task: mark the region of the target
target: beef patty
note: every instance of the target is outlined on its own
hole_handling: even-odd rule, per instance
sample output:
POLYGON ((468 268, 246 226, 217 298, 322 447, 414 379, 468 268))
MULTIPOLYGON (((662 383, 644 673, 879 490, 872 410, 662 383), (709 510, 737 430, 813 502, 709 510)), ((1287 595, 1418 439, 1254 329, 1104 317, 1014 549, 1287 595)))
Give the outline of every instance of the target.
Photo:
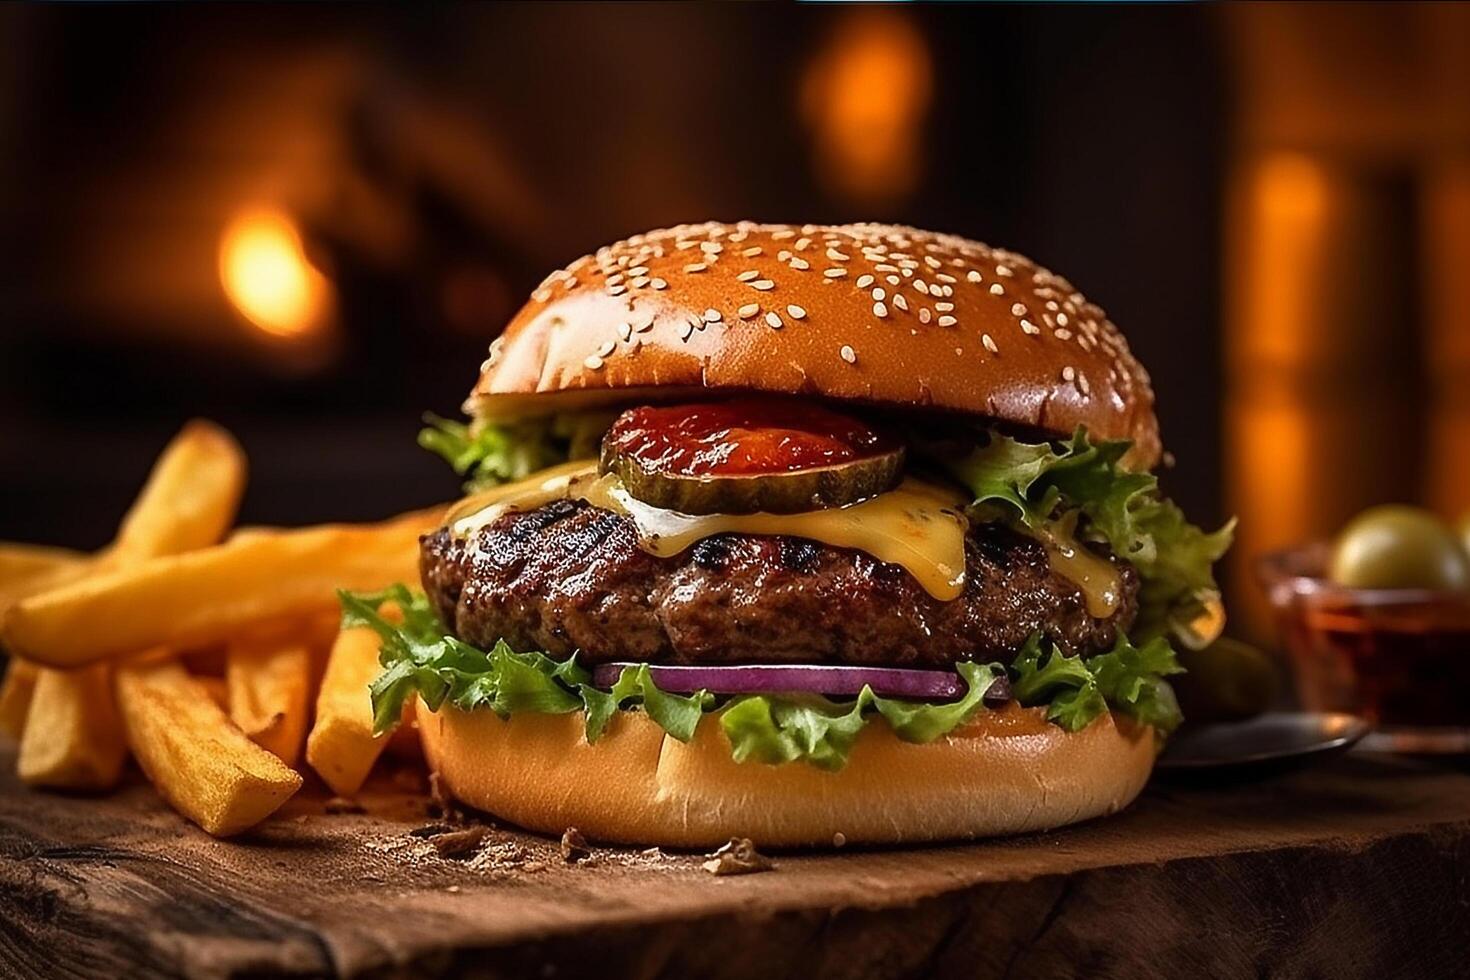
POLYGON ((1008 662, 1032 633, 1041 631, 1072 654, 1107 650, 1131 624, 1137 609, 1138 576, 1132 567, 1120 562, 1122 602, 1108 619, 1092 618, 1077 587, 1053 572, 1039 543, 1000 524, 973 525, 966 540, 966 588, 958 600, 937 601, 902 567, 878 561, 865 553, 794 537, 727 534, 706 538, 678 556, 660 559, 639 549, 633 522, 616 513, 571 500, 504 515, 480 531, 474 548, 440 530, 422 539, 421 569, 425 587, 445 624, 462 640, 486 648, 503 638, 516 650, 541 650, 559 658, 579 650, 582 662, 635 661, 675 663, 769 662, 939 666, 970 658, 1008 662))

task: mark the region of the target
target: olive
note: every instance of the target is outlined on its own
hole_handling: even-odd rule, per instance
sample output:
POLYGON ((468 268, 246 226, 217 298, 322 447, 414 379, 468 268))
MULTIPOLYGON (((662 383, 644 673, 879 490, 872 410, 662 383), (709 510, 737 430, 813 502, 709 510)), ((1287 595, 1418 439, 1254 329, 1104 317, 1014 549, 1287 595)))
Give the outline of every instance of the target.
POLYGON ((1258 649, 1240 641, 1222 637, 1202 649, 1178 651, 1178 659, 1187 672, 1170 678, 1186 718, 1192 722, 1236 720, 1258 714, 1270 707, 1278 692, 1279 676, 1275 666, 1268 656, 1258 649))
POLYGON ((1470 557, 1453 531, 1435 515, 1422 509, 1403 505, 1385 505, 1368 509, 1358 515, 1343 528, 1335 541, 1328 576, 1338 584, 1354 588, 1470 590, 1470 557))

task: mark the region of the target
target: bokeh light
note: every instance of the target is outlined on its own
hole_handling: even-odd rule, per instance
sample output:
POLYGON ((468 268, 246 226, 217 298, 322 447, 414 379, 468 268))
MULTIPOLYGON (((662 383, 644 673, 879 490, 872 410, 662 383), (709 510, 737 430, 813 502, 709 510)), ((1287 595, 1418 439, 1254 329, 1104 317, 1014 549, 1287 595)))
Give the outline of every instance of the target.
POLYGON ((241 315, 259 330, 280 338, 298 338, 322 329, 330 302, 330 285, 307 258, 298 228, 288 216, 276 210, 253 208, 240 213, 229 222, 222 235, 219 256, 220 276, 225 293, 241 315))

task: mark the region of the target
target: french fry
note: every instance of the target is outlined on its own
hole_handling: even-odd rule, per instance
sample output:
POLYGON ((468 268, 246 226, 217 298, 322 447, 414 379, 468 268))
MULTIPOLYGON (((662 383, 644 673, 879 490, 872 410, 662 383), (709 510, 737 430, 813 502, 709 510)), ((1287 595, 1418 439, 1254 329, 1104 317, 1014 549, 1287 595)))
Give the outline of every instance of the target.
POLYGON ((69 569, 81 569, 90 559, 90 555, 61 548, 10 542, 0 542, 0 593, 14 586, 24 586, 27 582, 42 581, 69 569))
POLYGON ((19 739, 23 731, 34 691, 38 670, 33 664, 11 658, 4 679, 0 684, 0 731, 15 739, 19 739))
POLYGON ((444 508, 433 508, 374 525, 329 525, 271 534, 262 534, 181 555, 154 559, 132 568, 115 570, 21 601, 8 612, 0 638, 13 653, 48 667, 72 668, 160 645, 176 648, 224 643, 256 622, 280 618, 314 616, 334 606, 336 589, 375 589, 395 581, 413 581, 417 574, 419 536, 438 522, 444 508))
MULTIPOLYGON (((316 719, 307 741, 306 760, 336 794, 349 798, 357 792, 390 739, 373 735, 373 714, 367 687, 380 671, 378 660, 380 638, 371 628, 342 629, 333 645, 316 703, 316 719)), ((389 607, 384 610, 385 616, 397 610, 389 607)))
POLYGON ((127 751, 112 695, 110 665, 101 664, 74 671, 39 670, 34 691, 21 738, 16 773, 27 784, 77 790, 98 790, 113 787, 119 778, 127 751))
POLYGON ((214 703, 223 711, 229 712, 229 694, 224 677, 208 676, 202 676, 195 674, 191 674, 196 683, 200 686, 214 703))
MULTIPOLYGON (((230 528, 243 490, 246 468, 243 453, 232 437, 214 424, 197 420, 187 424, 163 451, 121 525, 114 544, 91 564, 89 571, 126 568, 156 557, 192 550, 216 543, 230 528)), ((112 700, 110 672, 105 664, 65 674, 46 669, 40 671, 16 762, 18 774, 27 784, 72 789, 106 789, 117 782, 126 753, 126 744, 112 700)))
POLYGON ((223 539, 231 527, 245 485, 246 463, 242 449, 228 432, 208 421, 193 420, 172 440, 156 462, 145 485, 121 523, 116 539, 109 551, 107 560, 116 565, 130 565, 163 555, 179 554, 212 545, 223 539))
POLYGON ((264 820, 299 789, 303 778, 275 756, 248 739, 210 698, 206 690, 176 662, 117 668, 116 691, 129 746, 149 779, 170 805, 210 834, 221 838, 241 832, 264 820))
POLYGON ((225 678, 228 696, 228 712, 232 720, 252 741, 271 752, 289 766, 294 767, 299 757, 307 723, 312 665, 309 647, 301 642, 262 644, 245 641, 231 644, 227 654, 225 678))

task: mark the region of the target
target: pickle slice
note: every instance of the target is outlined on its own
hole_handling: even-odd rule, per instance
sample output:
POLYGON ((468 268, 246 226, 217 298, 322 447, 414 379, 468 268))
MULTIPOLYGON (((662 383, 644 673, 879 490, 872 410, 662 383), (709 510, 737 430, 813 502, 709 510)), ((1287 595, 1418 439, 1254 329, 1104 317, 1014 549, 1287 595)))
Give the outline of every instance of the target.
POLYGON ((634 460, 605 445, 601 461, 601 472, 616 474, 631 495, 650 505, 689 514, 796 513, 848 505, 893 489, 901 480, 904 456, 902 447, 880 455, 818 468, 748 476, 692 477, 646 470, 634 460))
POLYGON ((690 514, 796 513, 848 505, 893 489, 902 478, 905 453, 902 443, 887 434, 817 404, 779 401, 720 402, 687 406, 642 407, 624 412, 603 438, 600 471, 616 475, 630 494, 649 505, 690 514))

